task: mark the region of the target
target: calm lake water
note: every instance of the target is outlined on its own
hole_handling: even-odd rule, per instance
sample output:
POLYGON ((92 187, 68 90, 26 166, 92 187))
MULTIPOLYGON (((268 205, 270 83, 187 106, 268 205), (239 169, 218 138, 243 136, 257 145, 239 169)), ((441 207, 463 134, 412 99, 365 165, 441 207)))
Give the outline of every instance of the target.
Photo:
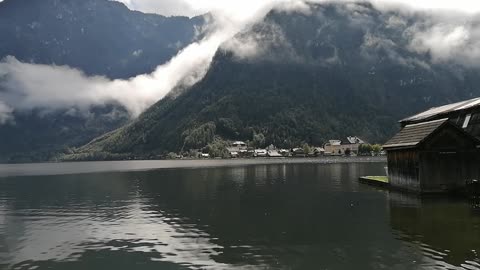
POLYGON ((124 172, 132 166, 139 170, 139 163, 90 163, 93 173, 88 173, 88 163, 73 165, 2 165, 0 171, 0 218, 0 269, 480 269, 480 212, 465 200, 434 198, 421 200, 404 194, 392 193, 357 183, 358 176, 384 174, 384 163, 355 163, 325 164, 312 161, 278 164, 222 163, 219 167, 190 164, 186 166, 164 166, 159 170, 124 172), (99 172, 96 166, 110 169, 118 172, 99 172), (66 175, 69 167, 74 174, 66 175))

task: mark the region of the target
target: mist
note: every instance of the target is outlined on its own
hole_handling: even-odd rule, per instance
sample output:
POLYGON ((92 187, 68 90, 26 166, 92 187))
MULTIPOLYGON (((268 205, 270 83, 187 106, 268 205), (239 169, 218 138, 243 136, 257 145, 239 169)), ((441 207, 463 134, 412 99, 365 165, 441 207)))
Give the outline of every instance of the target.
POLYGON ((158 100, 164 97, 174 87, 189 87, 202 78, 206 71, 210 60, 216 48, 221 40, 221 36, 214 35, 200 42, 191 44, 166 64, 160 66, 151 74, 137 76, 128 80, 113 80, 100 76, 87 76, 82 71, 66 66, 44 65, 23 63, 12 57, 7 57, 0 65, 0 77, 5 77, 1 84, 0 99, 5 104, 12 106, 18 111, 30 110, 34 108, 49 111, 72 108, 76 108, 82 111, 88 110, 93 106, 99 106, 111 103, 118 103, 122 105, 135 117, 158 100))
POLYGON ((205 38, 197 42, 192 43, 182 50, 166 64, 158 66, 153 73, 140 75, 126 80, 111 80, 102 76, 88 76, 80 70, 66 66, 46 65, 21 62, 11 56, 5 58, 0 64, 0 105, 1 125, 12 119, 12 113, 36 109, 46 113, 53 111, 73 108, 86 112, 94 106, 100 106, 113 103, 119 104, 125 107, 132 117, 136 117, 146 109, 164 97, 174 88, 188 88, 204 77, 217 50, 222 43, 230 39, 242 29, 263 16, 273 8, 274 1, 268 2, 262 3, 257 3, 251 6, 249 12, 236 13, 238 7, 232 6, 222 11, 218 10, 212 11, 214 19, 205 27, 208 33, 205 38))
POLYGON ((433 18, 425 23, 416 25, 413 31, 413 38, 410 44, 410 50, 420 53, 429 53, 434 63, 442 63, 451 62, 468 67, 476 68, 480 67, 480 20, 474 16, 470 17, 458 16, 460 17, 438 18, 433 18))
POLYGON ((13 109, 11 108, 1 101, 0 102, 0 125, 3 124, 4 124, 12 120, 13 118, 13 114, 12 116, 13 109))
MULTIPOLYGON (((263 18, 270 11, 275 8, 285 11, 297 11, 308 12, 308 7, 303 0, 276 0, 262 1, 252 0, 238 1, 226 0, 222 1, 204 0, 163 1, 161 6, 158 1, 138 0, 122 0, 130 8, 148 12, 182 11, 187 14, 177 14, 192 16, 209 10, 214 18, 207 27, 208 31, 205 38, 186 47, 167 63, 157 67, 153 73, 141 75, 125 80, 113 80, 100 76, 87 76, 80 70, 66 66, 44 65, 20 62, 13 57, 7 57, 0 64, 0 125, 14 121, 12 113, 38 109, 46 112, 76 108, 81 111, 87 111, 94 106, 116 103, 125 107, 132 117, 136 117, 149 107, 166 96, 173 88, 188 88, 203 78, 207 72, 214 56, 220 46, 225 43, 225 49, 231 50, 240 55, 256 55, 260 48, 254 43, 237 44, 233 41, 226 43, 237 34, 263 18)), ((480 6, 476 4, 466 5, 459 9, 440 1, 430 2, 431 5, 416 5, 414 1, 382 1, 376 0, 372 3, 382 11, 395 10, 402 12, 423 12, 426 19, 408 30, 411 36, 410 51, 432 55, 432 62, 453 61, 459 64, 470 66, 478 65, 480 58, 480 28, 475 18, 480 6), (455 11, 447 14, 446 9, 455 11)), ((456 6, 462 6, 458 1, 456 6)))

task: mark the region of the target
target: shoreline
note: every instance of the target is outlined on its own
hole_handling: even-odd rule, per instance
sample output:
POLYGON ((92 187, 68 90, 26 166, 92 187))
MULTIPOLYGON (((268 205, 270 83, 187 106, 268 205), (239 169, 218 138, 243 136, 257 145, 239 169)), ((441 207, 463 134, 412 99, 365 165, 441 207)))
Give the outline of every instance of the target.
POLYGON ((143 160, 121 161, 95 161, 73 162, 45 163, 4 164, 0 164, 0 178, 16 177, 21 176, 42 176, 65 175, 118 172, 133 172, 166 169, 185 169, 246 166, 259 165, 305 164, 334 164, 357 163, 386 163, 386 157, 369 157, 330 157, 308 158, 266 158, 232 159, 200 159, 178 160, 143 160))

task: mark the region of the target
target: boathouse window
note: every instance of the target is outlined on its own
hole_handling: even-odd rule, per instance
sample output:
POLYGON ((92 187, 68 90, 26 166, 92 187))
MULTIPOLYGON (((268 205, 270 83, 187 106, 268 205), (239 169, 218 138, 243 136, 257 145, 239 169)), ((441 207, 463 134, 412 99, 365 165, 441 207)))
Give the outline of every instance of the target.
POLYGON ((470 114, 469 113, 466 117, 464 122, 462 128, 467 128, 468 126, 472 115, 470 114))

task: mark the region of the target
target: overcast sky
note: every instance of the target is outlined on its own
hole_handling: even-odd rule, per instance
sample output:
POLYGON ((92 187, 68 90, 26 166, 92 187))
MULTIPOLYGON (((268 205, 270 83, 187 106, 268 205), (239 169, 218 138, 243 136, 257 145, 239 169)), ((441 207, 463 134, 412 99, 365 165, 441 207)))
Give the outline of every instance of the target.
MULTIPOLYGON (((248 8, 250 0, 117 0, 124 3, 132 9, 153 13, 158 13, 164 15, 182 15, 191 16, 201 14, 215 9, 220 10, 229 9, 233 6, 238 9, 248 12, 248 8)), ((382 5, 387 4, 401 4, 418 9, 447 10, 451 10, 469 13, 473 13, 480 12, 480 0, 392 0, 374 0, 372 1, 382 5)), ((292 0, 289 2, 293 2, 297 0, 292 0)), ((255 0, 257 2, 263 0, 255 0)))

